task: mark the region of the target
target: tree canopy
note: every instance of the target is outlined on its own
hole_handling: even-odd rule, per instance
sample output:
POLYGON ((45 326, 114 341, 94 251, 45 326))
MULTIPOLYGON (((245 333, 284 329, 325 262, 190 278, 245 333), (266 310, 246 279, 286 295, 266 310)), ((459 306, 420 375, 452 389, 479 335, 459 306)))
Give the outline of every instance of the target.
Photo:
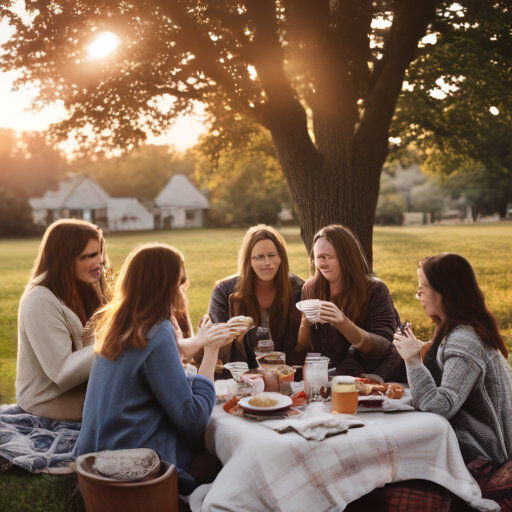
POLYGON ((399 100, 392 128, 393 135, 400 136, 404 145, 413 141, 423 152, 428 168, 444 177, 453 194, 464 192, 475 212, 492 213, 497 210, 504 217, 507 202, 512 202, 512 78, 512 2, 500 2, 495 9, 470 9, 454 11, 454 15, 460 20, 457 24, 434 23, 432 30, 437 32, 436 46, 418 58, 407 71, 406 78, 413 86, 407 88, 399 100))
MULTIPOLYGON (((190 110, 195 100, 208 103, 213 120, 212 130, 221 145, 234 143, 241 117, 248 115, 271 132, 308 250, 316 229, 333 222, 342 222, 356 231, 371 262, 373 221, 378 197, 380 172, 387 155, 389 128, 407 68, 418 56, 418 45, 432 22, 436 21, 436 30, 462 22, 449 2, 430 0, 256 0, 142 0, 107 2, 100 0, 36 0, 28 4, 34 15, 32 23, 26 25, 4 8, 18 29, 8 43, 1 64, 4 70, 17 69, 23 71, 19 82, 32 81, 40 85, 41 93, 35 104, 61 100, 71 115, 54 130, 62 136, 74 130, 84 143, 89 129, 97 145, 125 147, 144 139, 147 129, 157 133, 166 128, 177 114, 190 110), (99 62, 90 58, 86 47, 103 31, 113 31, 122 41, 116 51, 99 62)), ((509 2, 461 0, 464 15, 475 15, 482 12, 501 13, 509 2)))

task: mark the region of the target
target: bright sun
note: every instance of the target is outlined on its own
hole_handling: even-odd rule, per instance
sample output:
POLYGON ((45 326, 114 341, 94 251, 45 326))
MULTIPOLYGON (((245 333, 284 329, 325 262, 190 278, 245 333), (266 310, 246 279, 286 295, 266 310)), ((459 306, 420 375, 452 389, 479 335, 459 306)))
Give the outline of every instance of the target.
POLYGON ((90 57, 93 59, 99 59, 107 55, 116 49, 120 42, 119 38, 114 34, 110 32, 102 32, 96 39, 88 48, 90 57))

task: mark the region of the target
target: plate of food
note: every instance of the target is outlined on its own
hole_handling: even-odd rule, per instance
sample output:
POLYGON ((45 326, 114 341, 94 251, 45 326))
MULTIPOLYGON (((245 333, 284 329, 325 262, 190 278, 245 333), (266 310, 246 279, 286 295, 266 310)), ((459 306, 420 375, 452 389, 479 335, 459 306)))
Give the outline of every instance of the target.
POLYGON ((238 403, 243 409, 254 412, 271 411, 277 411, 288 407, 292 405, 292 399, 288 396, 283 395, 279 393, 269 392, 265 392, 252 396, 242 398, 238 403))

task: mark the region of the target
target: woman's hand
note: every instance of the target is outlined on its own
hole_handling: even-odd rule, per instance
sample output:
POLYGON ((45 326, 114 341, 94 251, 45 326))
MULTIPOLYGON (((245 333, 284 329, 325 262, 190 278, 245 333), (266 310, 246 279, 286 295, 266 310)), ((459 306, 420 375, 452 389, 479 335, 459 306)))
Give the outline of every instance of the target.
POLYGON ((345 318, 343 314, 338 307, 334 304, 330 302, 322 302, 320 309, 320 321, 329 323, 339 330, 340 330, 345 318))
POLYGON ((220 349, 222 346, 233 341, 235 335, 230 329, 230 325, 226 323, 211 324, 211 322, 205 326, 208 328, 207 334, 207 338, 205 346, 205 349, 210 348, 208 349, 216 350, 220 349))
POLYGON ((393 343, 402 358, 406 361, 411 361, 416 360, 421 362, 423 353, 426 354, 431 344, 430 342, 424 343, 416 339, 409 326, 407 326, 402 334, 399 328, 394 336, 394 340, 393 343))

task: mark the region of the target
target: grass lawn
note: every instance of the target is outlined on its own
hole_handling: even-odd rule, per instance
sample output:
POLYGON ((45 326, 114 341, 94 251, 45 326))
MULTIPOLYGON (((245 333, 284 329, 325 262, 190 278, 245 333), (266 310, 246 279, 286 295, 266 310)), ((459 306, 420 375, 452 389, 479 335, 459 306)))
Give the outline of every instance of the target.
MULTIPOLYGON (((447 251, 457 252, 467 257, 474 267, 490 308, 497 318, 502 333, 512 349, 512 222, 495 224, 415 227, 376 227, 374 235, 374 269, 378 277, 384 280, 389 287, 396 307, 403 319, 409 319, 417 336, 425 341, 431 333, 431 325, 419 303, 414 297, 417 289, 416 269, 417 261, 425 256, 447 251)), ((177 230, 175 231, 141 232, 126 234, 112 234, 107 236, 107 250, 113 270, 117 273, 129 252, 139 244, 155 240, 171 244, 183 252, 188 276, 191 283, 188 293, 192 321, 196 325, 203 314, 207 311, 210 293, 217 280, 236 272, 238 252, 245 230, 177 230)), ((28 278, 39 244, 39 239, 0 240, 0 403, 15 402, 14 380, 16 371, 17 315, 18 302, 28 278)), ((26 509, 4 504, 3 497, 9 495, 18 503, 24 491, 6 492, 18 488, 20 475, 5 476, 0 479, 0 510, 66 510, 61 503, 67 503, 65 493, 56 490, 46 491, 55 478, 50 477, 26 479, 46 490, 40 496, 52 495, 59 504, 40 508, 33 503, 26 509)), ((307 256, 297 228, 285 228, 282 232, 287 242, 291 271, 304 278, 309 276, 307 256)))

